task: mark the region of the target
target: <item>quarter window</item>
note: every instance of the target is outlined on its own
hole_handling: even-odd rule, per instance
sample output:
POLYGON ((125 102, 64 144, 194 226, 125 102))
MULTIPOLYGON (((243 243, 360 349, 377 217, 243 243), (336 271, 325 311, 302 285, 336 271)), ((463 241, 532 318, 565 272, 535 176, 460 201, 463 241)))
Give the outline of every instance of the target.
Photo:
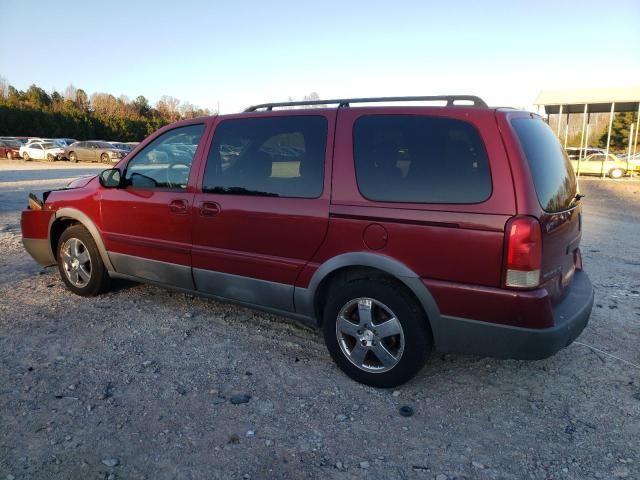
POLYGON ((491 194, 492 186, 487 154, 477 130, 467 122, 449 118, 409 115, 377 115, 362 117, 356 121, 353 134, 355 164, 358 187, 365 198, 376 201, 391 202, 469 204, 485 201, 491 194))
POLYGON ((165 188, 182 190, 186 188, 193 159, 204 129, 204 124, 198 124, 172 129, 158 137, 138 153, 127 165, 125 180, 125 185, 141 188, 165 188))
POLYGON ((283 197, 316 198, 322 194, 327 131, 327 120, 320 116, 292 116, 225 120, 217 126, 213 142, 208 156, 203 185, 203 191, 211 193, 283 197))

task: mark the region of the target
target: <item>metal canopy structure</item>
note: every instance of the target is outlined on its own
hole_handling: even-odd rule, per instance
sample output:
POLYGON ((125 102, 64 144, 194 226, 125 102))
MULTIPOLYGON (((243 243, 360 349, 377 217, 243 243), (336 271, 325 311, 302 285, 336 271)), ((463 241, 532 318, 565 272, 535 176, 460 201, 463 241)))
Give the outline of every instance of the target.
POLYGON ((640 85, 624 87, 612 88, 584 89, 558 90, 543 90, 536 98, 534 105, 544 107, 546 114, 559 114, 561 106, 564 113, 583 113, 584 106, 588 104, 588 111, 592 113, 604 113, 609 112, 614 102, 616 112, 637 112, 640 101, 640 85))
POLYGON ((631 157, 636 154, 638 135, 640 128, 640 85, 623 87, 609 88, 577 89, 563 90, 546 90, 541 92, 533 103, 539 108, 543 108, 548 120, 551 114, 559 115, 556 135, 560 137, 560 120, 563 114, 567 116, 567 120, 564 135, 564 146, 567 147, 567 143, 569 120, 569 114, 581 113, 583 117, 581 132, 580 152, 578 160, 577 174, 580 174, 580 164, 587 146, 590 126, 590 118, 592 113, 609 113, 609 123, 605 155, 602 162, 601 176, 604 176, 605 159, 608 158, 612 126, 614 114, 618 112, 637 112, 635 124, 631 124, 629 135, 629 142, 627 158, 628 163, 631 157))

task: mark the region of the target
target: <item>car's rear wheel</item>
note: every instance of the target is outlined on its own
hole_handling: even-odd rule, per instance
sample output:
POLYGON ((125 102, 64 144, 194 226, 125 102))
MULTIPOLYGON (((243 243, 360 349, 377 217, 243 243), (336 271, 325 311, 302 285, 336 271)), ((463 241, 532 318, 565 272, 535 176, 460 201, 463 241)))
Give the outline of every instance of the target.
POLYGON ((12 160, 13 159, 13 155, 11 151, 7 151, 6 153, 6 157, 8 160, 12 160))
POLYGON ((109 154, 104 153, 101 155, 101 159, 102 163, 110 163, 110 159, 108 155, 109 154))
POLYGON ((62 279, 68 289, 79 296, 94 296, 108 289, 110 282, 108 273, 101 258, 97 247, 90 233, 81 225, 73 225, 63 232, 58 243, 58 268, 62 279))
POLYGON ((332 286, 328 294, 323 319, 323 328, 326 345, 336 364, 351 378, 366 385, 383 388, 390 388, 408 381, 423 367, 431 350, 432 341, 427 318, 418 302, 404 287, 391 280, 383 278, 363 278, 344 284, 332 286))
POLYGON ((624 174, 625 172, 621 169, 615 168, 617 169, 613 169, 609 172, 609 176, 612 178, 617 179, 621 178, 624 174))
POLYGON ((25 151, 22 156, 24 161, 29 161, 30 159, 28 152, 25 151))
POLYGON ((78 159, 75 152, 70 152, 68 157, 70 162, 77 163, 78 161, 78 159))

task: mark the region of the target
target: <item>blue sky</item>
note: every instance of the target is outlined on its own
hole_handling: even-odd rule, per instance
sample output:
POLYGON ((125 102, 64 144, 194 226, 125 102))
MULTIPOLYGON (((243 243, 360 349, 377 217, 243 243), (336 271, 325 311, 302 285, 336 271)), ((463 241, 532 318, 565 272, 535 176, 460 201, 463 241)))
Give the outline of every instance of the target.
POLYGON ((70 83, 91 93, 98 91, 133 97, 142 94, 155 103, 164 93, 213 110, 219 101, 222 113, 236 111, 252 103, 298 98, 315 90, 323 97, 408 95, 458 93, 482 95, 490 104, 529 107, 542 88, 600 87, 640 84, 640 4, 639 0, 559 1, 383 1, 216 1, 64 1, 0 0, 3 30, 0 40, 0 75, 21 90, 34 83, 46 89, 64 90, 70 83))

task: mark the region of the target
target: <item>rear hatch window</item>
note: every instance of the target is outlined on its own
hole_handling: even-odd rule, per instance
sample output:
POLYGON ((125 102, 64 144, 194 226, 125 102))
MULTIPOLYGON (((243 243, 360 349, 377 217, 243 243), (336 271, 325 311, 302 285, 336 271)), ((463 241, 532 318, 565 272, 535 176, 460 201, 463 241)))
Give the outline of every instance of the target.
POLYGON ((555 135, 545 122, 538 118, 521 118, 512 119, 512 125, 515 130, 525 154, 533 179, 538 199, 542 207, 547 213, 540 217, 543 245, 543 253, 541 261, 541 286, 549 292, 553 303, 561 300, 574 275, 581 234, 580 207, 573 208, 577 189, 576 177, 565 152, 555 135))
POLYGON ((511 123, 516 133, 524 152, 532 175, 535 188, 539 202, 545 211, 553 213, 562 211, 570 208, 577 192, 577 182, 573 169, 565 152, 553 132, 545 122, 540 119, 528 117, 530 118, 514 118, 511 123))

